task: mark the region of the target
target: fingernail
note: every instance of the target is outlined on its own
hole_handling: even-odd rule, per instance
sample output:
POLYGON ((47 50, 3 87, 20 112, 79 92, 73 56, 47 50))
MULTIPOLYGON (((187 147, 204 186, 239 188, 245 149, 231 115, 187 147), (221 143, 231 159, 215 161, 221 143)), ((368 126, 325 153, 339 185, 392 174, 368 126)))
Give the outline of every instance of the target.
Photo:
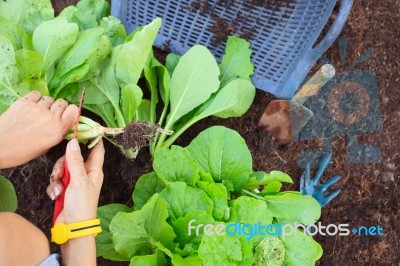
POLYGON ((80 147, 78 142, 77 139, 73 138, 75 139, 72 139, 69 143, 69 147, 70 151, 75 151, 73 152, 80 151, 80 147))
POLYGON ((57 186, 56 185, 53 189, 54 196, 57 197, 58 197, 61 191, 59 187, 57 186))
POLYGON ((51 200, 54 200, 56 197, 53 191, 51 191, 49 197, 50 195, 51 200))

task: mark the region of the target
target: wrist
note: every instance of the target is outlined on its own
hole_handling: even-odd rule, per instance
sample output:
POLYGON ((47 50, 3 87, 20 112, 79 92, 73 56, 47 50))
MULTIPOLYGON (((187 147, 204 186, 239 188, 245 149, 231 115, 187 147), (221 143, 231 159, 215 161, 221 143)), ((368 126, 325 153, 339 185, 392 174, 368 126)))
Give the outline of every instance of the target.
POLYGON ((61 251, 61 256, 63 264, 68 266, 71 265, 96 265, 96 252, 95 235, 88 235, 86 236, 72 239, 64 244, 60 245, 61 251))

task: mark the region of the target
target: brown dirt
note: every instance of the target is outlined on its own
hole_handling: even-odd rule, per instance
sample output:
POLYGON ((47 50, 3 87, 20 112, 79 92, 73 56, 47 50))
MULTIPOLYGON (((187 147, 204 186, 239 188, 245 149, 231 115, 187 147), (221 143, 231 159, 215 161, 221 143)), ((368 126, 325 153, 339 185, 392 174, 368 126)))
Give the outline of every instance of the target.
POLYGON ((114 139, 117 144, 121 146, 125 149, 140 149, 144 147, 149 145, 149 142, 153 140, 157 131, 160 127, 156 125, 147 122, 141 121, 134 121, 127 125, 124 130, 123 134, 119 135, 114 139))
MULTIPOLYGON (((333 165, 325 173, 325 178, 338 174, 344 177, 338 185, 342 188, 342 192, 336 199, 323 209, 321 221, 324 225, 334 223, 349 223, 352 227, 379 225, 384 228, 384 237, 364 237, 358 236, 338 237, 316 237, 324 249, 324 254, 318 265, 340 266, 369 265, 399 265, 400 259, 400 171, 399 167, 400 163, 400 113, 398 109, 400 105, 400 79, 399 75, 400 39, 398 28, 400 21, 400 4, 398 0, 379 1, 367 0, 356 0, 349 20, 340 37, 350 40, 345 65, 341 65, 338 44, 334 44, 324 55, 335 64, 338 73, 355 70, 371 69, 376 71, 378 84, 383 127, 381 131, 376 133, 367 133, 359 135, 359 142, 371 144, 380 149, 382 157, 381 162, 376 164, 348 164, 346 157, 346 149, 348 140, 344 137, 333 138, 333 165), (367 49, 373 50, 373 57, 354 68, 348 67, 367 49)), ((254 158, 254 169, 268 171, 279 168, 294 177, 295 183, 289 189, 298 189, 298 178, 303 171, 297 164, 298 157, 304 150, 321 148, 322 142, 318 140, 295 142, 285 146, 277 144, 268 134, 257 128, 258 122, 267 104, 275 98, 258 90, 254 103, 248 113, 241 118, 224 120, 215 118, 210 118, 200 122, 191 128, 176 142, 180 145, 185 145, 202 130, 210 126, 220 124, 237 130, 246 139, 254 158)), ((64 151, 65 142, 49 152, 46 156, 26 165, 3 172, 14 183, 17 190, 19 202, 18 212, 47 233, 49 232, 52 213, 52 204, 45 194, 45 190, 51 170, 51 166, 64 151)), ((142 174, 151 170, 150 157, 147 151, 142 151, 135 163, 126 159, 110 144, 106 142, 105 181, 101 194, 100 205, 115 202, 125 203, 131 205, 131 193, 137 178, 142 174)), ((110 262, 99 259, 99 265, 128 265, 110 262)))

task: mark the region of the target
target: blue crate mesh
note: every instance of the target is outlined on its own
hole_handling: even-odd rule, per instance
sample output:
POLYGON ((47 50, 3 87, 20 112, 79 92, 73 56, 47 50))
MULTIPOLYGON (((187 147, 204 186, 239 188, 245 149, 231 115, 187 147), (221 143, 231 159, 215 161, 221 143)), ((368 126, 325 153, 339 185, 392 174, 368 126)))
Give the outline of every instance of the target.
POLYGON ((294 0, 287 4, 278 3, 261 6, 253 4, 255 0, 227 0, 223 1, 219 0, 148 0, 144 1, 136 0, 112 0, 112 14, 120 19, 130 32, 142 25, 148 24, 156 17, 162 17, 163 25, 154 45, 160 48, 169 49, 173 52, 183 54, 195 44, 202 44, 208 47, 220 61, 225 48, 225 43, 216 44, 214 34, 211 30, 216 21, 215 17, 205 12, 193 3, 200 2, 212 9, 215 15, 229 22, 241 17, 245 22, 239 23, 239 28, 235 32, 251 32, 251 41, 253 53, 252 59, 255 66, 255 73, 253 81, 257 88, 271 93, 280 98, 291 98, 315 62, 337 37, 344 25, 350 10, 353 0, 342 0, 338 14, 330 29, 319 45, 314 44, 327 22, 336 4, 337 0, 294 0))

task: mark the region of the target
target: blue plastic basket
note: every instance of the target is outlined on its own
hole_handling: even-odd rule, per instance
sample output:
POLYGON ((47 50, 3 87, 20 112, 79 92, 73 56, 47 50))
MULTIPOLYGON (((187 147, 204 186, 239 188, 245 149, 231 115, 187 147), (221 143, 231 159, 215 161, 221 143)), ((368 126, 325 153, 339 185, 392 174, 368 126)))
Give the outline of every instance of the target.
MULTIPOLYGON (((202 0, 220 17, 227 21, 233 21, 239 13, 246 19, 243 30, 252 31, 254 38, 251 39, 253 54, 252 58, 255 65, 255 74, 252 79, 256 87, 275 95, 279 98, 290 99, 293 95, 313 65, 339 35, 346 21, 354 0, 341 0, 339 11, 328 32, 317 45, 316 42, 327 22, 336 4, 337 0, 297 0, 289 5, 281 5, 277 8, 265 7, 249 4, 253 1, 245 0, 225 1, 227 6, 221 6, 221 0, 202 0)), ((195 44, 202 44, 208 47, 220 61, 224 51, 225 44, 213 45, 213 35, 210 31, 210 27, 215 23, 214 18, 201 12, 201 10, 187 10, 194 0, 112 0, 112 15, 119 18, 126 27, 129 32, 142 25, 148 24, 156 17, 162 17, 163 24, 154 46, 161 48, 168 48, 174 53, 182 54, 195 44)))

